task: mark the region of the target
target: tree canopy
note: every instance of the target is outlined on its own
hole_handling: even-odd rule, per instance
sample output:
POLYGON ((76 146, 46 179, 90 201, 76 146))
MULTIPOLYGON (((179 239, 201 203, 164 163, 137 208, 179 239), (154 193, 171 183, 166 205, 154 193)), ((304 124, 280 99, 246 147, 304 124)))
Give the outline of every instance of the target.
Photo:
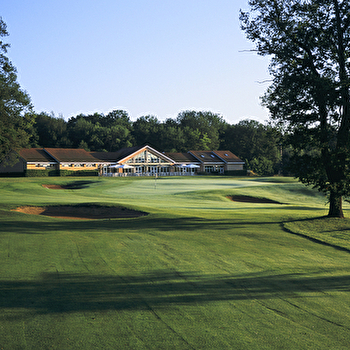
POLYGON ((273 80, 262 101, 270 110, 272 119, 283 126, 293 150, 290 161, 296 176, 304 183, 312 185, 329 196, 329 216, 343 217, 342 206, 342 196, 350 196, 350 173, 349 169, 350 145, 349 76, 350 68, 350 3, 346 0, 249 0, 250 11, 241 11, 240 17, 242 29, 246 32, 248 38, 256 44, 256 52, 261 55, 271 57, 270 70, 273 80))
POLYGON ((7 28, 5 23, 0 16, 0 131, 0 162, 12 162, 11 156, 17 154, 10 151, 16 151, 28 145, 31 136, 30 132, 33 119, 31 114, 32 108, 28 94, 21 89, 17 81, 16 69, 12 64, 6 55, 9 44, 3 42, 2 38, 8 36, 7 28))

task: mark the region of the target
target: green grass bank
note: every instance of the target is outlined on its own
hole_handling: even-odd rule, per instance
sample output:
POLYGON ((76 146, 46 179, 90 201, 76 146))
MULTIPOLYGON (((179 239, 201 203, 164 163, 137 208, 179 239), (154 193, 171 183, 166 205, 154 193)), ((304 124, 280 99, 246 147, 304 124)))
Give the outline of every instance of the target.
MULTIPOLYGON (((0 179, 0 349, 276 349, 349 349, 350 329, 350 220, 325 219, 328 210, 325 197, 290 178, 248 178, 199 176, 184 178, 32 178, 0 179), (23 206, 74 206, 79 205, 120 206, 149 213, 143 217, 94 220, 63 219, 17 212, 12 209, 23 206), (279 203, 233 202, 229 196, 247 196, 269 199, 279 203), (66 190, 44 188, 43 184, 66 186, 66 190)), ((344 203, 344 214, 350 218, 350 205, 344 203)))

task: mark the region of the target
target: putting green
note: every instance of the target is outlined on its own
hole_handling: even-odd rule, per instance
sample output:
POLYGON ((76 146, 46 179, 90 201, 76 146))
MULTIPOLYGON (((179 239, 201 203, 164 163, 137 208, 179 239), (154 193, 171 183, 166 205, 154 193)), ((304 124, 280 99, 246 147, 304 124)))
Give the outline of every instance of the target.
MULTIPOLYGON (((348 349, 350 332, 350 258, 348 247, 350 228, 349 220, 321 219, 327 212, 325 197, 289 178, 185 177, 184 178, 79 178, 75 179, 57 178, 0 179, 0 348, 7 349, 348 349), (94 220, 75 220, 25 214, 11 210, 23 206, 118 206, 149 213, 143 217, 94 220), (231 201, 228 196, 245 196, 271 200, 264 203, 231 201)), ((344 204, 345 216, 350 216, 349 204, 344 204)))

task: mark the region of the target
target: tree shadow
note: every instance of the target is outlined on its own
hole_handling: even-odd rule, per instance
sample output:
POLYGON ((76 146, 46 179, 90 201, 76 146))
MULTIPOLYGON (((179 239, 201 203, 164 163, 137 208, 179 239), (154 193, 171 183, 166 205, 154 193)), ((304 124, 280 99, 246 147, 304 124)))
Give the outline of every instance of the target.
POLYGON ((56 273, 44 273, 39 280, 31 281, 0 281, 0 310, 7 309, 24 308, 39 314, 48 314, 70 312, 116 310, 146 310, 155 307, 166 307, 173 304, 182 304, 205 303, 217 301, 226 301, 280 298, 283 294, 289 298, 300 297, 304 292, 307 297, 315 296, 319 293, 336 291, 341 292, 350 292, 350 274, 334 276, 294 274, 274 274, 270 275, 258 274, 232 275, 203 275, 191 272, 181 272, 166 270, 140 275, 109 276, 56 273))
MULTIPOLYGON (((330 218, 327 216, 322 216, 320 217, 308 218, 302 219, 290 220, 286 222, 281 223, 281 229, 286 232, 293 235, 301 237, 315 243, 334 248, 334 249, 345 252, 350 253, 350 249, 347 248, 340 245, 335 244, 327 242, 317 238, 302 233, 296 232, 286 227, 285 226, 286 223, 291 222, 310 222, 322 219, 326 220, 330 218)), ((331 231, 322 231, 325 232, 333 232, 331 231)), ((337 231, 341 231, 338 228, 337 231)))
POLYGON ((123 230, 135 231, 139 232, 143 230, 148 230, 152 229, 164 231, 190 231, 214 229, 219 233, 225 230, 229 230, 247 225, 253 226, 259 226, 275 224, 280 224, 280 221, 254 221, 254 222, 243 220, 239 221, 232 219, 218 219, 218 220, 195 217, 166 218, 154 215, 128 219, 94 220, 75 220, 55 219, 44 221, 33 221, 29 220, 17 221, 13 221, 7 220, 1 221, 1 229, 2 233, 10 232, 20 234, 55 234, 59 231, 82 232, 90 233, 88 232, 98 231, 98 232, 115 230, 120 232, 123 230))
POLYGON ((92 184, 97 182, 99 181, 83 180, 76 180, 78 181, 69 182, 68 184, 61 186, 65 189, 76 190, 81 189, 88 188, 90 184, 92 184))

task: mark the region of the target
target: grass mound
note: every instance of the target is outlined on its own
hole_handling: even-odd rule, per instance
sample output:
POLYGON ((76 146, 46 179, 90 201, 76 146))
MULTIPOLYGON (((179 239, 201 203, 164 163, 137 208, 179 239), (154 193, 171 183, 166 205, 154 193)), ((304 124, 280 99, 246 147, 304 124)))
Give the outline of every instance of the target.
POLYGON ((323 217, 314 219, 302 220, 284 223, 283 225, 286 230, 292 233, 304 236, 310 239, 315 240, 321 243, 329 245, 342 249, 350 251, 350 219, 343 219, 323 217))

